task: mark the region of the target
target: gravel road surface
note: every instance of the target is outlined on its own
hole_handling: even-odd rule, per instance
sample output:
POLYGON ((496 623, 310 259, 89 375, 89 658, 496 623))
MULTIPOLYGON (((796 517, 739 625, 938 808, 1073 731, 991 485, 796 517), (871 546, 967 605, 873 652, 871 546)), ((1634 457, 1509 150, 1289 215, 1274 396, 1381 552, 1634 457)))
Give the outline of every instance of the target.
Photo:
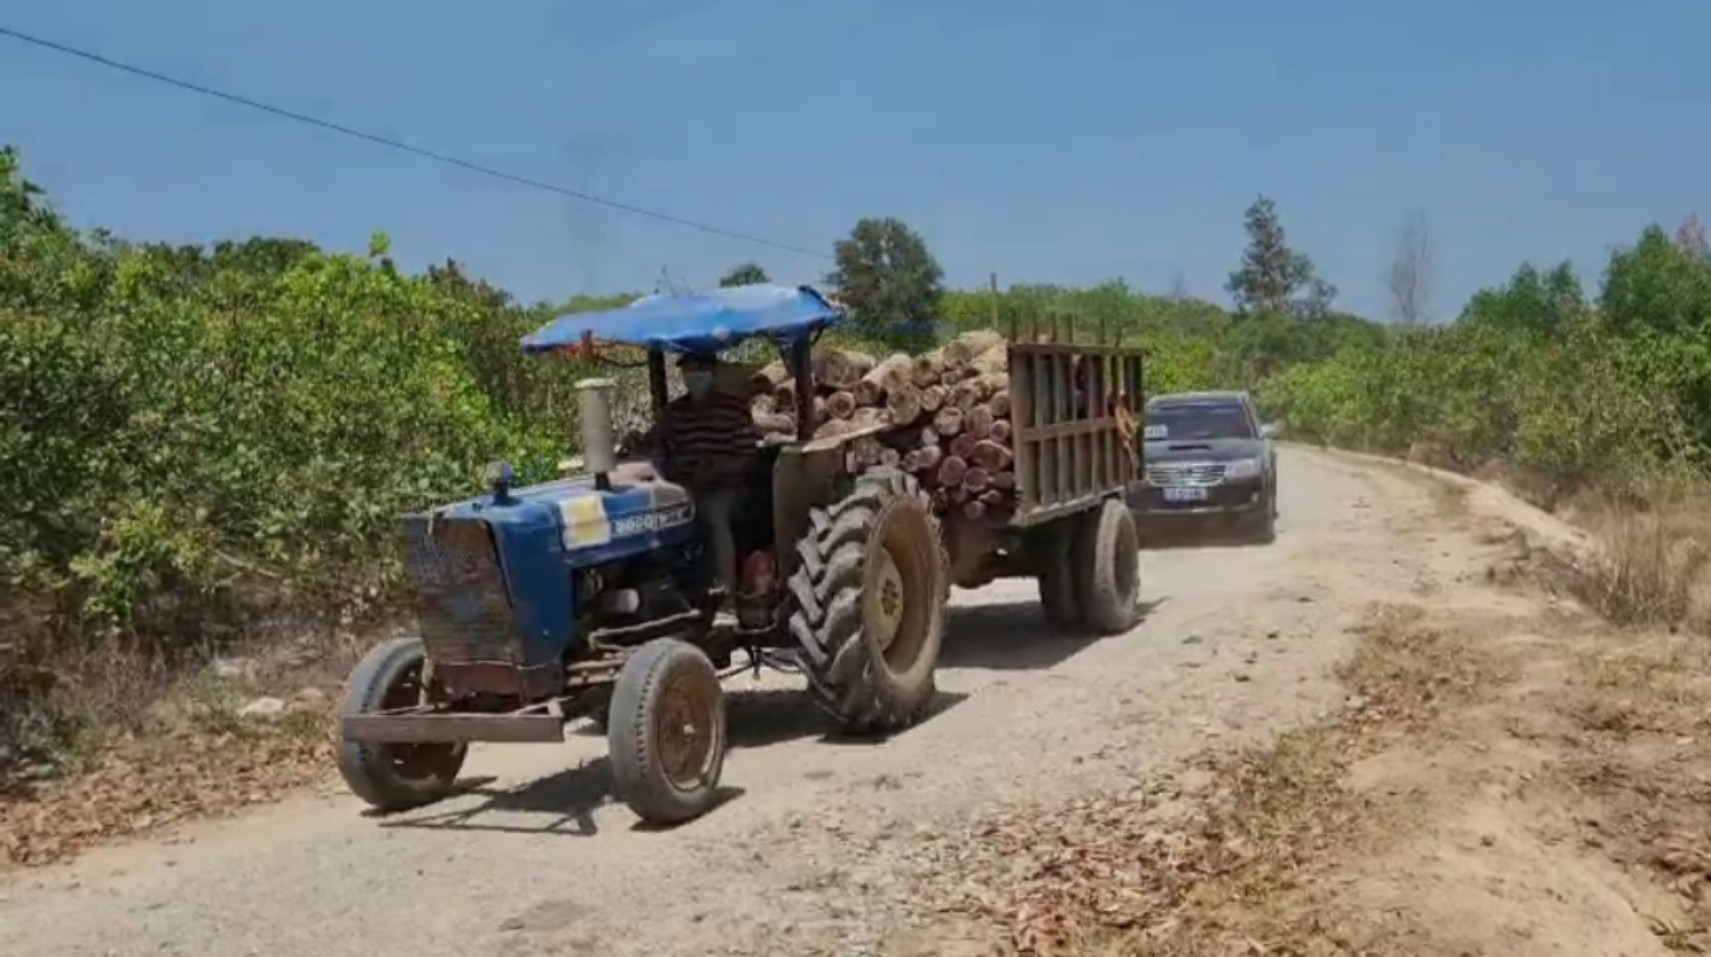
POLYGON ((603 739, 578 733, 567 746, 480 746, 466 767, 469 789, 440 805, 389 818, 373 818, 335 785, 240 819, 192 826, 164 839, 102 850, 64 867, 20 874, 0 886, 0 953, 29 957, 104 955, 274 955, 350 957, 572 954, 897 953, 910 930, 915 879, 932 870, 921 838, 1011 802, 1063 798, 1142 775, 1166 776, 1183 759, 1212 743, 1264 737, 1343 702, 1332 671, 1352 644, 1345 631, 1371 600, 1419 593, 1434 534, 1431 507, 1421 489, 1371 466, 1290 447, 1281 453, 1280 534, 1274 545, 1149 549, 1143 560, 1146 620, 1127 635, 1087 643, 1046 632, 1032 581, 1006 581, 954 596, 940 676, 942 708, 920 726, 879 744, 835 742, 788 675, 730 682, 732 751, 723 776, 733 795, 712 814, 672 831, 647 831, 608 792, 603 739))

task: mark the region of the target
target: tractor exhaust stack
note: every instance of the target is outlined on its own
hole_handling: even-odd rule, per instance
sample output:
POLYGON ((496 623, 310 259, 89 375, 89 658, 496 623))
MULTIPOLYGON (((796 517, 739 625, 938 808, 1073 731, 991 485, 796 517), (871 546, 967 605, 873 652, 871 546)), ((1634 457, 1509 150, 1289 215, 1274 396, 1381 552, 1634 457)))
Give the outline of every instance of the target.
POLYGON ((605 490, 610 488, 610 473, 616 465, 616 453, 611 404, 615 383, 609 379, 584 379, 575 383, 579 394, 580 435, 585 466, 593 475, 597 489, 605 490))

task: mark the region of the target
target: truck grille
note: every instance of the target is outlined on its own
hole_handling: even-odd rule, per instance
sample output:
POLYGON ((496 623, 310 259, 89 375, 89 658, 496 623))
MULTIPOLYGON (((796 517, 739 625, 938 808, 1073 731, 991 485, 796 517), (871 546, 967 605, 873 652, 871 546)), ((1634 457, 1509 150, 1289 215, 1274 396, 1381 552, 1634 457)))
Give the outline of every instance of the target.
POLYGON ((416 609, 425 650, 430 659, 445 664, 512 663, 512 613, 491 535, 485 524, 477 521, 432 521, 428 515, 405 518, 404 562, 408 573, 416 586, 416 609))
POLYGON ((1146 467, 1146 481, 1151 485, 1163 487, 1202 486, 1213 486, 1223 483, 1225 475, 1225 464, 1214 462, 1166 462, 1162 463, 1148 463, 1146 467))

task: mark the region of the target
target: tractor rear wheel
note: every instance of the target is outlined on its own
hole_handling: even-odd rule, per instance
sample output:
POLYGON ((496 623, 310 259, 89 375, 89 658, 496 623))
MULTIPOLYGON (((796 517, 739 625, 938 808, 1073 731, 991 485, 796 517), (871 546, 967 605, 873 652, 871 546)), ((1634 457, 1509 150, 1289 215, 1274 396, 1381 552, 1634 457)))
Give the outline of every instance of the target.
POLYGON ((726 716, 718 675, 708 657, 697 647, 678 639, 660 638, 643 645, 626 660, 615 685, 607 714, 609 755, 619 796, 647 823, 666 825, 681 823, 703 814, 715 801, 727 745, 726 716))
POLYGON ((802 652, 800 660, 814 700, 849 732, 882 733, 905 728, 923 716, 935 694, 934 674, 940 650, 949 576, 939 524, 914 479, 899 470, 884 468, 867 471, 843 500, 810 513, 809 529, 796 548, 800 564, 788 580, 788 625, 802 652))
POLYGON ((1133 514, 1123 502, 1109 498, 1098 508, 1084 515, 1080 521, 1081 529, 1074 546, 1076 581, 1083 622, 1091 631, 1103 635, 1116 635, 1134 627, 1140 617, 1140 572, 1139 539, 1133 514))
MULTIPOLYGON (((444 798, 451 790, 468 752, 466 743, 382 743, 339 740, 337 752, 337 767, 351 792, 378 810, 389 812, 419 806, 444 798)), ((402 638, 377 646, 363 658, 349 676, 340 709, 341 718, 424 704, 429 699, 424 685, 425 655, 419 639, 402 638)))

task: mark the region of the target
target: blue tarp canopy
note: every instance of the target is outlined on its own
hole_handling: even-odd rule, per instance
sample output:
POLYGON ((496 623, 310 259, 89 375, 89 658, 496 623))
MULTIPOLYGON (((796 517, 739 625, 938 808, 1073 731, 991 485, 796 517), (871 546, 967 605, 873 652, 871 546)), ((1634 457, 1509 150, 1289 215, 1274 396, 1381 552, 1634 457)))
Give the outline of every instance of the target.
POLYGON ((843 313, 812 288, 754 284, 690 294, 661 294, 644 297, 624 308, 564 315, 520 340, 524 352, 547 352, 578 348, 588 337, 598 342, 623 343, 678 352, 703 352, 723 350, 755 335, 784 340, 813 332, 841 319, 843 313))

